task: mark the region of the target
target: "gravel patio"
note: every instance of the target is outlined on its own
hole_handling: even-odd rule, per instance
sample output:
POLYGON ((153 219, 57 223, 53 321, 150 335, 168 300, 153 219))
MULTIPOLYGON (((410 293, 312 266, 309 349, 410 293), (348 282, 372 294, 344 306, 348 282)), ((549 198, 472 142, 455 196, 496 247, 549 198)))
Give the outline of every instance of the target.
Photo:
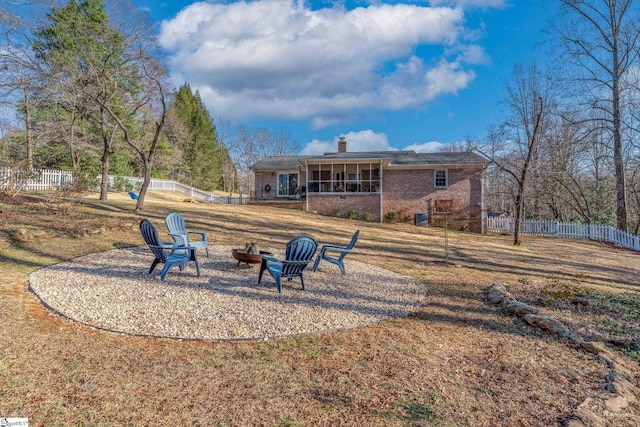
MULTIPOLYGON (((418 310, 426 296, 426 287, 413 279, 370 264, 345 259, 346 275, 341 275, 337 266, 322 262, 317 272, 305 271, 305 291, 301 289, 299 279, 284 281, 282 293, 278 295, 273 279, 265 272, 261 284, 257 283, 259 266, 238 265, 231 255, 233 246, 211 245, 209 258, 199 251, 201 277, 197 278, 194 263, 189 263, 182 272, 177 268, 172 269, 163 282, 159 280, 160 266, 150 275, 146 274, 153 258, 147 246, 114 250, 75 258, 34 271, 29 278, 29 287, 51 310, 74 321, 100 329, 133 335, 194 340, 256 340, 353 328, 407 315, 418 310)), ((283 254, 276 249, 267 249, 280 258, 283 254)))

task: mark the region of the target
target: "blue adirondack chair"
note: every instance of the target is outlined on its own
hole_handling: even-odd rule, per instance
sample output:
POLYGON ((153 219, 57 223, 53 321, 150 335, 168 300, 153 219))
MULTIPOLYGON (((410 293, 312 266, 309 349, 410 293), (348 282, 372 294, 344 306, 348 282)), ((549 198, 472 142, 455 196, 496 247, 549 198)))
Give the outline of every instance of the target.
POLYGON ((304 285, 303 272, 307 266, 312 260, 318 245, 315 239, 309 236, 302 235, 295 238, 289 241, 286 246, 285 253, 285 259, 281 260, 269 255, 263 254, 258 281, 260 283, 264 270, 268 271, 275 281, 278 293, 281 293, 282 288, 281 283, 281 278, 284 277, 290 280, 296 277, 300 277, 303 291, 304 285))
POLYGON ((196 256, 195 249, 191 249, 187 247, 182 247, 173 242, 160 242, 157 230, 149 220, 144 219, 139 223, 140 231, 144 239, 155 258, 149 270, 148 274, 152 273, 158 264, 165 263, 159 279, 163 280, 170 269, 176 266, 182 271, 187 262, 194 261, 196 266, 197 276, 200 277, 200 272, 199 263, 196 256))
POLYGON ((139 196, 134 192, 133 191, 129 191, 128 193, 131 198, 131 199, 136 200, 138 200, 139 196))
POLYGON ((346 274, 343 260, 348 253, 352 250, 356 243, 360 232, 360 230, 356 230, 350 242, 347 246, 327 245, 322 245, 320 252, 316 258, 313 269, 314 273, 318 268, 322 259, 328 262, 339 266, 342 274, 346 274), (333 251, 333 255, 329 254, 333 251))
POLYGON ((180 214, 173 212, 166 217, 165 221, 169 234, 179 246, 186 246, 194 249, 201 248, 205 248, 207 257, 209 256, 209 250, 206 232, 198 231, 187 231, 184 218, 180 214), (188 235, 195 235, 199 236, 199 240, 191 240, 188 235))

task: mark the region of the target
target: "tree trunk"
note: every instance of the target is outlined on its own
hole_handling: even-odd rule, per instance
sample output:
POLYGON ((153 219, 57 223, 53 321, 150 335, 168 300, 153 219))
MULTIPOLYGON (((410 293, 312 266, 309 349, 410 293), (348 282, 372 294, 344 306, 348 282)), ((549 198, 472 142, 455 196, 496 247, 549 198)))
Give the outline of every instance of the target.
POLYGON ((622 141, 621 121, 620 100, 619 79, 614 77, 613 82, 612 96, 613 100, 613 115, 614 163, 616 179, 616 191, 617 195, 616 204, 616 211, 617 227, 626 232, 628 227, 627 218, 626 193, 626 188, 622 141))
POLYGON ((532 131, 528 134, 528 150, 518 182, 518 192, 516 196, 516 213, 514 231, 514 245, 521 245, 520 231, 522 218, 524 209, 524 194, 526 187, 528 174, 532 161, 537 156, 538 142, 540 135, 541 129, 540 129, 544 106, 542 98, 533 99, 533 111, 537 111, 532 131), (539 107, 536 109, 536 102, 539 102, 539 107))
POLYGON ((626 232, 628 227, 626 200, 626 188, 624 166, 621 144, 615 141, 614 137, 614 159, 616 178, 617 207, 616 211, 617 225, 619 229, 626 232))
POLYGON ((524 179, 526 179, 526 170, 527 169, 523 170, 522 179, 519 183, 518 188, 518 192, 516 196, 515 208, 514 229, 514 245, 519 246, 521 245, 521 222, 523 213, 524 201, 524 179))
POLYGON ((148 158, 143 158, 144 168, 144 176, 143 181, 137 202, 136 207, 134 211, 138 212, 142 212, 144 209, 144 199, 147 191, 150 184, 152 165, 148 158))
POLYGON ((100 186, 100 200, 107 201, 108 186, 109 166, 109 154, 105 151, 101 159, 102 163, 101 185, 100 186))
POLYGON ((100 200, 106 201, 108 196, 108 181, 110 158, 112 150, 113 139, 115 135, 116 127, 113 128, 111 132, 108 131, 106 123, 105 111, 104 108, 100 108, 100 120, 103 142, 103 154, 101 159, 102 165, 102 175, 100 191, 100 200))
POLYGON ((31 125, 31 115, 29 99, 28 93, 26 87, 24 89, 24 100, 25 122, 26 157, 27 163, 27 167, 29 171, 33 171, 33 156, 34 146, 32 138, 31 125))
POLYGON ((76 118, 75 113, 71 122, 70 131, 70 136, 68 142, 68 149, 72 164, 72 169, 77 172, 79 165, 79 155, 76 149, 74 144, 75 138, 76 118))

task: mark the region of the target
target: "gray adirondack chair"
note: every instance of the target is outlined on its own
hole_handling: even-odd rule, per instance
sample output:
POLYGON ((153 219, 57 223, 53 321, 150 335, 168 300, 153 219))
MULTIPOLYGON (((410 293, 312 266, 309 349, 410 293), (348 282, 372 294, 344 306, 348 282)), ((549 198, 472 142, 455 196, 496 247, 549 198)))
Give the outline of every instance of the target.
POLYGON ((281 293, 282 288, 281 281, 284 276, 289 281, 296 277, 300 277, 303 291, 305 289, 304 285, 303 272, 309 263, 312 261, 318 245, 315 239, 309 236, 302 235, 291 240, 286 244, 285 253, 285 259, 281 260, 269 255, 263 254, 261 264, 258 281, 260 284, 264 270, 268 271, 275 281, 278 293, 281 293))
POLYGON ((165 221, 169 234, 179 246, 186 246, 194 249, 201 248, 205 248, 207 257, 209 256, 209 251, 207 237, 207 233, 200 231, 187 231, 184 218, 179 214, 174 212, 168 215, 165 219, 165 221), (189 238, 189 235, 195 235, 199 236, 199 240, 193 240, 189 238))
POLYGON ((193 260, 196 266, 197 276, 200 277, 200 272, 199 263, 196 256, 195 250, 187 247, 182 247, 173 242, 160 242, 157 230, 149 220, 143 219, 139 225, 142 236, 155 258, 149 270, 148 274, 152 273, 158 264, 163 263, 164 265, 159 279, 163 280, 170 269, 177 265, 182 272, 184 265, 193 260))
POLYGON ((356 243, 360 232, 360 230, 356 230, 350 242, 347 246, 327 245, 322 245, 320 252, 316 258, 313 269, 314 273, 318 269, 320 262, 323 260, 336 265, 340 268, 342 274, 346 274, 343 261, 346 255, 352 250, 356 243))

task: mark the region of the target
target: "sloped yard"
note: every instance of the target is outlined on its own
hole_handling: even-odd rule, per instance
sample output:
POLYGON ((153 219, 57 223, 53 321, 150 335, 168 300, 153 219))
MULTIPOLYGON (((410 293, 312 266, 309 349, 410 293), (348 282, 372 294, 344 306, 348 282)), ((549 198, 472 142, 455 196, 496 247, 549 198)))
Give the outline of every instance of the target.
MULTIPOLYGON (((640 254, 593 242, 525 237, 523 247, 512 247, 509 236, 448 233, 448 258, 443 230, 400 224, 381 224, 318 216, 297 211, 251 206, 197 204, 171 194, 149 194, 144 213, 133 213, 134 202, 124 194, 111 194, 109 202, 99 202, 95 196, 66 199, 52 196, 0 199, 0 312, 4 313, 0 328, 0 417, 28 417, 31 425, 309 425, 405 426, 410 425, 535 426, 566 425, 580 404, 607 396, 611 370, 606 360, 563 338, 536 328, 484 301, 486 287, 500 281, 515 298, 564 323, 571 330, 590 341, 607 342, 619 365, 632 372, 632 382, 639 383, 638 338, 640 334, 640 254), (346 243, 356 227, 363 231, 350 258, 414 278, 426 288, 425 304, 411 315, 353 329, 251 342, 203 341, 199 342, 146 338, 99 331, 51 313, 28 289, 28 276, 33 270, 90 253, 142 245, 137 223, 145 216, 162 230, 164 216, 175 210, 183 214, 190 228, 208 230, 210 245, 242 245, 257 241, 261 247, 280 247, 295 234, 310 234, 322 242, 346 243)), ((621 411, 602 413, 604 425, 633 426, 640 424, 639 402, 631 402, 621 411)))

